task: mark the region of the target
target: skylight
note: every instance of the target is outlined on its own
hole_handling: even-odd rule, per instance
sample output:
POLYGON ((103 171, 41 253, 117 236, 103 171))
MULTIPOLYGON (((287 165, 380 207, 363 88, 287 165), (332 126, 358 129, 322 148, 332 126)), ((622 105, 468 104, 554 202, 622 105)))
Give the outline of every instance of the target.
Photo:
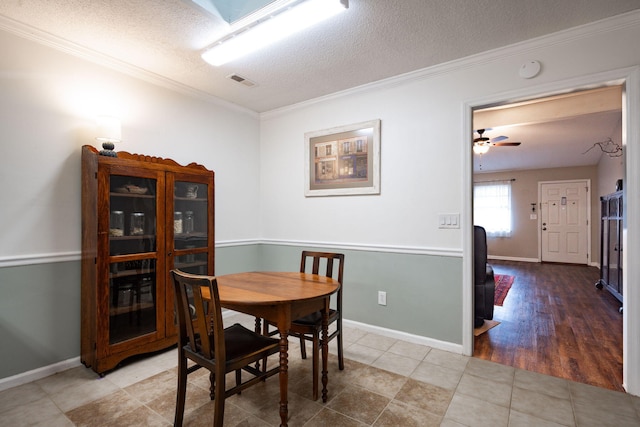
POLYGON ((344 11, 348 8, 348 0, 276 0, 261 9, 231 24, 229 32, 208 48, 202 55, 203 60, 215 66, 219 66, 256 51, 344 11))
MULTIPOLYGON (((283 0, 190 0, 194 3, 210 13, 221 18, 229 24, 233 24, 248 16, 257 12, 265 8, 272 3, 283 3, 283 0)), ((290 0, 284 1, 289 4, 290 0)))

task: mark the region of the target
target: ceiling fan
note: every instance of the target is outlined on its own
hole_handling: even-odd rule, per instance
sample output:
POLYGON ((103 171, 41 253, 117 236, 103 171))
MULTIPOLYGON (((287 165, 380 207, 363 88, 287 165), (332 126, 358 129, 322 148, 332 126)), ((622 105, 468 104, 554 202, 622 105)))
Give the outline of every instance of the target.
POLYGON ((480 136, 473 139, 473 149, 476 154, 484 154, 488 151, 490 147, 505 146, 519 146, 522 142, 501 142, 509 138, 503 135, 492 138, 489 138, 483 135, 485 132, 492 129, 479 129, 475 131, 480 136))

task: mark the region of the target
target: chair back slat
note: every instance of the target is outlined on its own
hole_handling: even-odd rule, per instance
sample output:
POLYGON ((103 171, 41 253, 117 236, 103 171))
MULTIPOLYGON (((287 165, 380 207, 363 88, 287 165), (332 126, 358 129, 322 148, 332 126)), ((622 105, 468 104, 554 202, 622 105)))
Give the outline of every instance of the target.
POLYGON ((332 278, 334 277, 334 260, 337 264, 337 280, 342 284, 337 294, 337 307, 338 311, 342 312, 342 301, 343 279, 343 274, 344 254, 327 252, 302 251, 300 272, 305 273, 306 271, 307 259, 312 258, 313 260, 311 267, 311 274, 320 274, 321 260, 323 260, 326 265, 325 276, 332 278))
POLYGON ((172 273, 176 298, 176 309, 178 317, 179 344, 183 346, 188 343, 192 350, 201 354, 208 359, 215 359, 217 363, 225 364, 224 326, 222 320, 217 281, 214 276, 200 276, 192 275, 174 269, 172 273), (209 296, 205 297, 204 292, 208 292, 209 296))

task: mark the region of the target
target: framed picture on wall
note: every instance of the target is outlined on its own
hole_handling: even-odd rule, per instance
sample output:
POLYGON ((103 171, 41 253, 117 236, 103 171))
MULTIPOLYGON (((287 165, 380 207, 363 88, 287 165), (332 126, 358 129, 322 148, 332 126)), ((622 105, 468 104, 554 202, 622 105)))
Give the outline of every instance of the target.
POLYGON ((380 194, 380 119, 323 130, 305 133, 305 196, 359 195, 366 194, 380 194))

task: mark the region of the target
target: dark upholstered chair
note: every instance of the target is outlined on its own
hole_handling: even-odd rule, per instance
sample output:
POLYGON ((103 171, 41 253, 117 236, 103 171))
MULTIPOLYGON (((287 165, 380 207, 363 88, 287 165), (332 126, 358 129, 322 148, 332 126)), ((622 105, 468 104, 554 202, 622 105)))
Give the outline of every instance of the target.
MULTIPOLYGON (((336 329, 328 335, 328 342, 337 337, 338 358, 339 370, 344 370, 342 323, 342 293, 344 285, 343 280, 343 273, 344 255, 337 253, 302 251, 300 272, 322 275, 334 278, 334 265, 337 272, 337 279, 341 284, 335 306, 330 308, 328 324, 336 323, 336 329)), ((313 385, 313 400, 317 400, 319 383, 319 357, 320 335, 322 328, 322 317, 320 312, 316 312, 293 321, 289 334, 300 338, 301 355, 304 360, 306 356, 306 349, 305 340, 312 341, 313 385)), ((274 335, 277 331, 269 332, 269 322, 265 321, 264 326, 264 335, 274 335)))
POLYGON ((474 226, 474 291, 475 295, 474 310, 474 326, 479 327, 484 323, 484 319, 493 320, 495 288, 495 281, 492 267, 487 262, 487 245, 486 232, 484 228, 480 226, 474 226))
POLYGON ((249 365, 264 359, 270 355, 279 352, 279 340, 267 337, 249 330, 237 323, 224 330, 216 278, 211 276, 192 275, 172 269, 178 325, 178 387, 174 426, 182 426, 184 412, 187 381, 187 375, 203 367, 210 371, 211 391, 210 396, 214 402, 214 427, 223 427, 225 399, 262 380, 279 372, 279 365, 269 370, 255 368, 249 365), (225 373, 235 371, 235 387, 225 390, 225 373), (242 383, 241 370, 248 372, 254 376, 242 383), (196 363, 188 368, 188 359, 196 363))

